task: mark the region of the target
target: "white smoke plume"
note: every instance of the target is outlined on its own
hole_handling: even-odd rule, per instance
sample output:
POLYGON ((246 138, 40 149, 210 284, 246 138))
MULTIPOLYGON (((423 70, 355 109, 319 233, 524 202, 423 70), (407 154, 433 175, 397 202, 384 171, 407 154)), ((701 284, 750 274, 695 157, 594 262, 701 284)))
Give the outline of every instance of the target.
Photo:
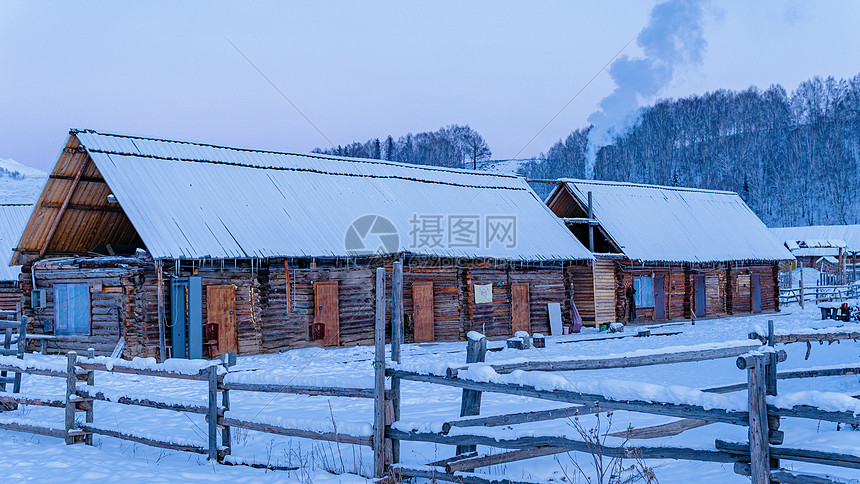
POLYGON ((586 178, 593 178, 597 153, 600 148, 611 143, 615 137, 622 135, 639 119, 640 105, 654 99, 658 92, 672 81, 677 68, 682 65, 701 63, 706 44, 702 31, 703 2, 695 0, 669 0, 655 6, 651 11, 649 23, 637 36, 637 44, 642 48, 645 57, 631 58, 627 55, 620 56, 609 68, 609 74, 617 86, 614 91, 600 102, 598 111, 589 116, 588 120, 593 126, 589 134, 586 156, 586 178))

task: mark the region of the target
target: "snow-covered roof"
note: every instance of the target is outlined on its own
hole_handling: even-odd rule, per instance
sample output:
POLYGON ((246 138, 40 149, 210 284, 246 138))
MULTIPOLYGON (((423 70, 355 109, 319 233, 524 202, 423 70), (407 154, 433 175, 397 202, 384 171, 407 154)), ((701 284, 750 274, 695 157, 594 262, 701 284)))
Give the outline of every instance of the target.
MULTIPOLYGON (((26 204, 0 204, 0 254, 4 254, 2 261, 5 262, 9 260, 33 209, 32 205, 26 204)), ((13 281, 18 281, 18 276, 20 273, 20 266, 10 266, 5 263, 0 263, 0 281, 4 282, 13 281)))
POLYGON ((822 260, 834 265, 838 264, 839 261, 834 257, 830 256, 823 256, 814 261, 819 264, 820 264, 822 260))
POLYGON ((852 252, 856 251, 860 251, 860 225, 816 225, 810 226, 771 228, 772 233, 780 240, 787 241, 804 241, 807 247, 842 247, 852 252), (826 245, 813 245, 819 243, 828 244, 826 245))
POLYGON ((603 181, 563 179, 558 191, 566 186, 583 207, 587 204, 588 191, 592 193, 593 216, 628 258, 642 261, 702 263, 728 261, 776 261, 793 259, 791 253, 771 233, 761 221, 736 193, 730 192, 603 181))
MULTIPOLYGON (((582 260, 593 257, 540 200, 521 177, 363 159, 349 159, 317 154, 296 154, 95 132, 90 130, 73 130, 71 135, 77 137, 149 251, 156 259, 302 257, 337 257, 353 255, 345 246, 346 233, 355 220, 367 215, 379 215, 392 223, 398 240, 394 249, 383 252, 459 258, 484 258, 525 261, 582 260), (470 247, 448 238, 452 216, 478 217, 478 247, 470 247), (516 218, 514 244, 488 240, 493 216, 516 218), (442 244, 419 238, 428 234, 423 222, 441 221, 442 244)), ((374 242, 389 248, 384 230, 374 242)))

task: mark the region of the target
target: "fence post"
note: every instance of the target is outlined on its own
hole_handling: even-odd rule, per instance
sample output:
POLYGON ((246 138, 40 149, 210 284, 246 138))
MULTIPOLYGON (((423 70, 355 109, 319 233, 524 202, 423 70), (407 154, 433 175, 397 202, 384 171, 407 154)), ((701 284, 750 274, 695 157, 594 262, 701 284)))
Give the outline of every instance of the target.
POLYGON ((66 389, 65 418, 64 426, 65 430, 65 444, 70 445, 75 443, 75 438, 71 431, 75 428, 76 398, 76 367, 77 353, 74 351, 68 351, 67 356, 66 389))
POLYGON ((376 270, 375 330, 375 348, 373 365, 374 369, 374 417, 373 432, 374 476, 381 479, 385 474, 385 348, 385 268, 381 267, 376 270))
MULTIPOLYGON (((26 315, 20 315, 20 324, 17 345, 17 359, 23 359, 27 349, 27 322, 28 320, 26 315)), ((15 375, 13 385, 13 393, 20 393, 22 372, 16 372, 15 375)), ((20 314, 20 303, 18 303, 16 307, 16 314, 20 314)))
MULTIPOLYGON (((393 264, 392 279, 392 318, 391 359, 397 363, 401 363, 401 345, 404 340, 403 311, 403 266, 401 261, 395 261, 393 264)), ((392 412, 394 422, 399 421, 401 416, 401 405, 400 388, 401 382, 399 378, 391 377, 392 403, 392 412)), ((400 441, 396 439, 392 441, 392 463, 398 463, 400 460, 400 441)))
MULTIPOLYGON (((225 454, 231 454, 231 430, 229 426, 223 426, 222 431, 222 445, 225 449, 225 454)), ((222 410, 226 413, 230 408, 230 399, 229 390, 221 388, 222 402, 222 410)), ((236 364, 236 353, 229 353, 226 355, 225 368, 229 371, 230 367, 236 364)))
POLYGON ((209 366, 208 372, 209 394, 207 419, 208 421, 208 459, 218 461, 217 429, 217 422, 218 418, 217 411, 217 365, 209 366))
MULTIPOLYGON (((85 419, 86 423, 93 423, 94 419, 94 400, 90 400, 86 402, 85 419)), ((94 385, 94 377, 95 373, 92 369, 86 372, 86 382, 89 388, 87 393, 91 395, 93 393, 92 388, 94 385)), ((85 438, 86 445, 93 445, 93 433, 88 433, 85 438)), ((92 348, 88 348, 88 359, 93 360, 95 356, 94 349, 92 348)))
POLYGON ((749 421, 749 434, 750 468, 752 484, 770 484, 770 460, 768 422, 766 402, 766 355, 758 354, 740 356, 737 361, 737 366, 741 369, 747 369, 748 375, 749 421))
MULTIPOLYGON (((484 362, 487 350, 487 337, 481 334, 479 338, 473 339, 477 334, 471 332, 472 337, 468 337, 467 342, 467 346, 466 363, 471 363, 484 362)), ((461 408, 460 417, 480 415, 481 397, 481 391, 463 389, 462 394, 461 408)), ((459 455, 476 451, 476 445, 457 445, 455 454, 459 455)))

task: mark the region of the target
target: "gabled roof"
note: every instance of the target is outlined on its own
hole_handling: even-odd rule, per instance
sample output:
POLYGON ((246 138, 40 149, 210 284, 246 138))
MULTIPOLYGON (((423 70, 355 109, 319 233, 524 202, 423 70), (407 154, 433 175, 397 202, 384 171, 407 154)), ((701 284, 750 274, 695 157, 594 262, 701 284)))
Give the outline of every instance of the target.
MULTIPOLYGON (((486 258, 525 261, 577 260, 592 259, 591 254, 574 238, 520 177, 362 159, 347 159, 325 155, 287 153, 78 130, 74 129, 18 247, 21 253, 81 253, 100 243, 134 244, 136 236, 155 259, 303 257, 329 258, 356 255, 345 248, 345 237, 352 223, 365 215, 378 215, 390 221, 400 241, 383 252, 459 258, 486 258), (449 216, 479 216, 479 247, 456 247, 447 240, 449 216), (496 242, 487 247, 487 216, 516 216, 516 239, 513 248, 496 242), (427 232, 413 230, 426 220, 442 222, 442 248, 418 239, 427 232), (76 176, 80 182, 68 205, 78 211, 68 210, 52 238, 49 228, 63 206, 65 194, 76 176), (107 226, 98 237, 85 235, 83 224, 96 231, 107 226), (107 203, 107 193, 113 193, 118 203, 107 203)), ((375 243, 392 241, 383 229, 375 243)))
MULTIPOLYGON (((32 211, 33 206, 29 204, 0 204, 0 253, 6 261, 11 256, 15 246, 18 241, 32 211)), ((12 281, 17 283, 20 272, 20 266, 11 266, 0 263, 0 281, 5 282, 12 281)))
POLYGON ((851 252, 860 251, 860 225, 817 225, 811 226, 773 228, 771 230, 778 240, 785 242, 792 241, 796 243, 799 241, 805 241, 808 247, 821 243, 826 243, 832 247, 841 247, 837 244, 844 243, 840 246, 851 252))
POLYGON ((733 261, 776 261, 793 259, 791 253, 773 235, 736 193, 731 192, 602 181, 563 179, 548 200, 551 205, 565 189, 577 200, 580 207, 584 207, 591 191, 594 218, 630 260, 681 263, 703 263, 733 261))

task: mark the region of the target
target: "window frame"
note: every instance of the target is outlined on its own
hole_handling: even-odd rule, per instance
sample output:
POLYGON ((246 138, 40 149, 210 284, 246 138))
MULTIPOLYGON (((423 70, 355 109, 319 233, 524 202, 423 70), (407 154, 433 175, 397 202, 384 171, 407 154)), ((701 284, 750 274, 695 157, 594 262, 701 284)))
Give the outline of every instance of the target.
POLYGON ((92 332, 92 301, 89 284, 85 283, 52 283, 54 302, 54 323, 53 334, 61 336, 90 336, 92 332), (85 296, 86 301, 78 300, 80 296, 85 296), (67 298, 63 302, 61 298, 67 298))
POLYGON ((656 307, 655 291, 654 284, 655 279, 653 275, 649 276, 633 276, 633 283, 635 291, 634 298, 637 308, 647 309, 656 307), (647 283, 643 289, 643 282, 647 283))

